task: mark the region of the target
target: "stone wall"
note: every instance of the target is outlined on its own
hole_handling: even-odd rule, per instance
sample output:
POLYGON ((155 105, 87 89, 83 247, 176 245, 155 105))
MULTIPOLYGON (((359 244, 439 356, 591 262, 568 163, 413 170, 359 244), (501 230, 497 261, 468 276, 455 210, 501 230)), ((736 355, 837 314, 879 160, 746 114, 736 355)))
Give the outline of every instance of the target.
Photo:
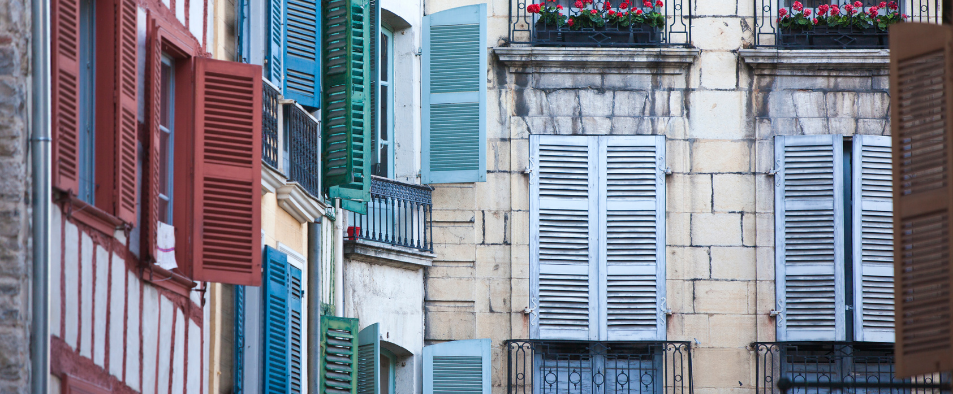
POLYGON ((29 141, 30 74, 30 53, 31 21, 30 2, 19 0, 0 0, 0 393, 27 393, 30 389, 30 328, 31 320, 30 287, 31 269, 30 214, 30 176, 28 152, 29 141))

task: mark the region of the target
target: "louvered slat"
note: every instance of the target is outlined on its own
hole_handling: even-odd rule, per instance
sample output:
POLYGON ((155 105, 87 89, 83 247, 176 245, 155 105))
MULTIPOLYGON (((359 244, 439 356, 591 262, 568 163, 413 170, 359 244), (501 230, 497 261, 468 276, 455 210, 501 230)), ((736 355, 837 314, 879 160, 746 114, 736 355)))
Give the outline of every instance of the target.
POLYGON ((316 108, 320 106, 320 77, 318 68, 320 52, 318 44, 319 40, 318 29, 319 7, 316 0, 287 0, 286 14, 287 24, 285 28, 286 37, 285 76, 285 87, 284 94, 286 98, 296 100, 301 106, 316 108))
POLYGON ((358 351, 357 390, 357 394, 379 394, 381 390, 381 384, 388 384, 380 381, 380 364, 381 356, 379 323, 375 323, 366 327, 360 331, 358 342, 359 346, 358 351))
POLYGON ((952 274, 950 216, 953 205, 953 192, 950 180, 951 161, 950 118, 953 114, 951 74, 953 31, 952 27, 926 24, 906 24, 891 28, 891 44, 890 94, 894 195, 894 257, 896 348, 896 375, 901 378, 941 371, 953 370, 953 300, 950 293, 952 274))
POLYGON ((284 62, 286 37, 285 30, 285 17, 284 13, 285 9, 284 0, 267 0, 268 23, 267 27, 268 31, 268 51, 264 65, 266 73, 266 77, 275 85, 280 87, 284 86, 285 74, 284 62))
POLYGON ((354 319, 334 317, 325 315, 321 317, 321 347, 322 351, 320 363, 321 387, 321 394, 356 394, 356 383, 358 363, 358 320, 354 319))
POLYGON ((302 371, 305 366, 305 356, 302 339, 305 334, 303 331, 303 321, 302 298, 303 294, 302 279, 302 270, 290 265, 288 267, 290 275, 289 303, 290 323, 290 350, 289 354, 290 362, 290 394, 299 394, 306 391, 302 377, 302 371))
POLYGON ((115 56, 116 87, 118 95, 118 103, 115 114, 115 144, 116 164, 114 177, 117 191, 115 212, 120 219, 132 225, 136 224, 137 180, 137 142, 138 130, 137 113, 138 109, 137 96, 137 3, 133 0, 115 0, 116 29, 115 56))
POLYGON ((54 0, 51 4, 53 8, 51 15, 52 22, 51 35, 51 74, 52 135, 53 139, 52 154, 52 185, 58 189, 78 193, 79 171, 79 72, 80 24, 79 19, 80 9, 79 0, 54 0))
POLYGON ((844 329, 844 282, 843 197, 842 140, 840 136, 825 135, 821 136, 796 136, 776 137, 775 153, 779 167, 777 175, 775 197, 777 296, 783 314, 779 319, 778 340, 843 340, 846 336, 844 329))
POLYGON ((423 394, 445 394, 456 393, 491 394, 490 373, 491 369, 490 350, 491 341, 487 339, 452 341, 424 347, 423 384, 423 394))
POLYGON ((893 250, 893 199, 890 136, 854 136, 853 151, 853 232, 854 335, 857 340, 865 341, 890 342, 894 341, 893 250))
POLYGON ((289 348, 291 344, 291 335, 289 313, 291 302, 289 298, 291 283, 287 255, 267 246, 265 251, 263 316, 262 321, 263 330, 262 339, 262 375, 264 392, 271 394, 283 394, 289 392, 290 358, 289 348))

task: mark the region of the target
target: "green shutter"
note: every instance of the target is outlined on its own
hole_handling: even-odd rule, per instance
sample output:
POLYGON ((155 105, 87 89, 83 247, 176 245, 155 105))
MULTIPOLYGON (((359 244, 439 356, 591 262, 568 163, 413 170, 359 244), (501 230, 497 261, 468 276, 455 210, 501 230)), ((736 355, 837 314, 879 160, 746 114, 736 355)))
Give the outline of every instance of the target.
POLYGON ((287 0, 286 17, 285 65, 286 69, 285 82, 283 93, 285 98, 296 100, 301 106, 316 108, 320 106, 320 47, 319 43, 320 29, 318 22, 321 18, 320 9, 316 0, 287 0))
POLYGON ((323 2, 322 47, 322 127, 323 143, 322 152, 324 185, 329 188, 329 197, 350 200, 341 205, 346 209, 366 214, 366 204, 370 197, 371 136, 374 120, 370 98, 377 79, 374 73, 376 66, 375 34, 378 34, 379 2, 366 0, 334 0, 323 2))
POLYGON ((380 394, 380 386, 379 361, 381 357, 380 342, 379 323, 376 323, 362 329, 359 334, 358 367, 358 383, 357 388, 358 394, 380 394))
POLYGON ((356 394, 357 383, 358 353, 358 319, 344 318, 328 316, 321 316, 321 356, 319 369, 321 387, 320 394, 340 394, 347 393, 356 394))
POLYGON ((424 17, 422 73, 422 168, 421 175, 423 184, 486 181, 486 89, 487 69, 486 28, 487 18, 486 3, 449 9, 424 17))
POLYGON ((270 394, 286 394, 289 390, 290 358, 289 353, 291 337, 289 312, 290 302, 289 298, 290 280, 289 266, 286 255, 267 245, 265 252, 262 323, 263 327, 262 366, 262 392, 270 394))

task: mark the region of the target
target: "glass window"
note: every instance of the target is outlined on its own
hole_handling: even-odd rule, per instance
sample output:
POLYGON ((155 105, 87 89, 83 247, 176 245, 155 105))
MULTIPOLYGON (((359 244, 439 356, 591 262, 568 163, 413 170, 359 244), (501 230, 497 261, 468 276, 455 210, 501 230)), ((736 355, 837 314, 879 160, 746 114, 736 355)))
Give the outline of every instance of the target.
POLYGON ((160 109, 159 172, 159 196, 158 207, 160 220, 171 225, 173 217, 172 205, 174 166, 173 158, 174 142, 174 91, 175 87, 174 68, 174 60, 163 53, 161 66, 160 109))
POLYGON ((380 69, 378 111, 379 117, 378 127, 374 136, 374 148, 372 172, 374 176, 391 177, 393 164, 393 147, 391 142, 393 133, 393 90, 392 86, 393 74, 393 33, 387 29, 382 27, 380 43, 380 69))
POLYGON ((94 0, 80 0, 80 54, 79 120, 80 124, 79 137, 79 183, 78 198, 90 204, 95 204, 95 126, 94 122, 95 80, 95 5, 94 0))

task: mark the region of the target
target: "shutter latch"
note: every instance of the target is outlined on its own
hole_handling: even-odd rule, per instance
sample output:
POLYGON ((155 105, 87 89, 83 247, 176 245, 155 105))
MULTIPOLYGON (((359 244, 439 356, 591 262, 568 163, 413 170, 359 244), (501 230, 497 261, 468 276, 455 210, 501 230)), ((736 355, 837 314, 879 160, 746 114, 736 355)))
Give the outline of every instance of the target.
POLYGON ((777 310, 772 310, 769 312, 769 316, 774 317, 776 317, 782 313, 783 312, 781 312, 777 310))
POLYGON ((534 313, 535 311, 534 309, 529 307, 525 307, 523 311, 521 312, 525 315, 528 315, 534 313))

